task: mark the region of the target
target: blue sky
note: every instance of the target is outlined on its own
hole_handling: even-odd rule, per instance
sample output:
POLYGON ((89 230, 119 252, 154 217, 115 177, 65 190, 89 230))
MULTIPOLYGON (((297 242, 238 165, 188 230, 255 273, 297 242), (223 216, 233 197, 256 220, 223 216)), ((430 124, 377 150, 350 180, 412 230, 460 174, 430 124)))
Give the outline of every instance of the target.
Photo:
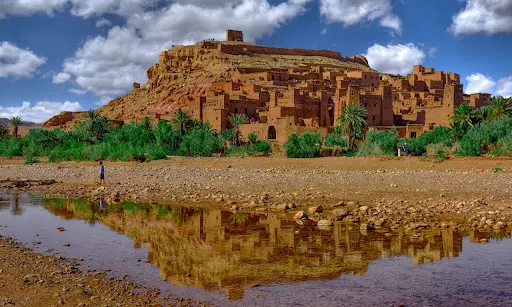
POLYGON ((497 95, 512 96, 512 62, 509 57, 512 46, 512 0, 212 0, 11 0, 0 4, 0 117, 21 116, 28 120, 41 122, 64 110, 76 111, 97 108, 112 99, 129 93, 133 82, 146 83, 146 69, 157 60, 159 54, 174 44, 191 44, 206 38, 224 39, 224 29, 230 28, 243 30, 247 41, 272 46, 335 50, 346 56, 365 54, 373 68, 385 72, 407 74, 415 63, 460 74, 467 93, 478 92, 489 92, 497 95))

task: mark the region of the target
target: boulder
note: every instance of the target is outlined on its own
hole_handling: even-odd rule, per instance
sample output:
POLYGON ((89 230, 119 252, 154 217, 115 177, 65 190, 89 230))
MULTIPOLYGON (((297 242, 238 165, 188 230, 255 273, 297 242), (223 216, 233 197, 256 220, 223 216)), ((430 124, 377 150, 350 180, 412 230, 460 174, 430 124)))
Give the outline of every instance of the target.
POLYGON ((304 211, 298 211, 294 216, 294 218, 295 220, 306 219, 308 218, 308 214, 304 211))
POLYGON ((320 219, 322 220, 318 221, 317 225, 320 226, 333 226, 333 221, 332 221, 328 219, 320 219))
POLYGON ((321 206, 317 206, 309 207, 308 210, 309 215, 313 215, 317 213, 322 213, 323 211, 323 207, 320 205, 321 206))
POLYGON ((287 204, 280 204, 276 206, 276 209, 280 211, 285 211, 290 209, 290 206, 287 204))
POLYGON ((349 213, 349 210, 348 210, 344 208, 337 208, 332 211, 332 214, 335 220, 341 220, 346 217, 349 213))

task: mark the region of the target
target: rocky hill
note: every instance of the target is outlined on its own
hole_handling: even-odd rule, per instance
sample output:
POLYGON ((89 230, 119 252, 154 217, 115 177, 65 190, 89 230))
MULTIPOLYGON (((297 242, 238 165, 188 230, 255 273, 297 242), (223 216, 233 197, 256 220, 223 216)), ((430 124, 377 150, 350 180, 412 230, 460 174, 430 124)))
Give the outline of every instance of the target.
MULTIPOLYGON (((41 124, 30 122, 23 122, 22 127, 37 127, 41 125, 41 124)), ((0 118, 0 124, 1 124, 7 127, 10 127, 10 120, 6 118, 0 118)))
MULTIPOLYGON (((154 117, 158 114, 172 116, 178 108, 184 108, 196 101, 217 81, 237 81, 244 71, 266 71, 309 67, 320 65, 327 71, 343 71, 347 69, 370 70, 368 63, 363 56, 343 57, 337 52, 318 50, 290 49, 267 47, 238 42, 225 42, 205 41, 189 46, 174 46, 160 55, 157 64, 152 65, 147 71, 148 82, 142 85, 134 83, 132 92, 123 97, 117 98, 98 110, 100 114, 112 120, 123 120, 140 119, 146 116, 154 117)), ((71 127, 79 120, 83 118, 83 114, 66 112, 54 117, 44 124, 45 127, 71 127)))

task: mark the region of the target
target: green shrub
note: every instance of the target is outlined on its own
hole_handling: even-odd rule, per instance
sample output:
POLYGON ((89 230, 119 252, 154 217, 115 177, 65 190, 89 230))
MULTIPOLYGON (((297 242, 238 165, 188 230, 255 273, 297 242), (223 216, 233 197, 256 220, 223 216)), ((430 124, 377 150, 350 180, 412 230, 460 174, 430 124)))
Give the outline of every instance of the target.
POLYGON ((348 144, 346 140, 342 137, 340 133, 333 132, 335 133, 329 133, 325 140, 325 146, 330 147, 337 147, 344 148, 348 146, 348 144))
POLYGON ((270 143, 266 141, 257 141, 253 146, 253 151, 258 154, 266 156, 272 153, 272 149, 270 143))
POLYGON ((258 141, 258 136, 254 133, 250 133, 248 136, 248 140, 249 144, 253 145, 257 143, 258 141))
POLYGON ((364 141, 360 145, 357 152, 357 156, 369 156, 390 155, 394 155, 398 140, 396 131, 397 130, 393 129, 387 132, 385 131, 379 131, 371 130, 367 133, 364 141))
POLYGON ((32 156, 28 156, 25 161, 24 164, 26 165, 35 164, 33 163, 38 163, 39 161, 40 160, 32 156))
POLYGON ((305 133, 299 136, 298 134, 294 133, 288 139, 284 144, 287 158, 312 158, 319 157, 320 153, 320 147, 322 143, 321 138, 319 133, 315 134, 305 133))
POLYGON ((221 143, 218 137, 212 133, 212 131, 203 126, 203 127, 197 129, 193 129, 184 136, 182 142, 180 146, 180 150, 183 154, 188 155, 197 156, 195 155, 204 156, 210 156, 215 153, 219 152, 221 147, 221 143))
POLYGON ((501 154, 505 154, 508 146, 509 139, 509 135, 512 134, 512 118, 507 116, 500 116, 497 120, 489 122, 484 122, 474 126, 457 142, 459 149, 454 153, 458 156, 478 156, 491 151, 494 148, 502 146, 503 148, 500 152, 501 154))

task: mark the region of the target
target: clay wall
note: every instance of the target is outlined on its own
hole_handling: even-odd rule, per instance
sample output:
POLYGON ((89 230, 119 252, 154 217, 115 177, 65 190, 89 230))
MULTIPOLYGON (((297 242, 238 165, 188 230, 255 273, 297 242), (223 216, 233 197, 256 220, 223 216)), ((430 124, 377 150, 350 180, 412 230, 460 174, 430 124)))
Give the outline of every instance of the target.
POLYGON ((276 54, 280 55, 301 56, 318 56, 341 60, 342 58, 340 53, 331 51, 323 50, 314 50, 298 49, 278 48, 272 47, 251 45, 239 44, 235 45, 229 44, 219 44, 218 50, 224 53, 236 55, 251 53, 264 54, 276 54))
POLYGON ((491 94, 486 94, 479 93, 475 94, 471 94, 468 98, 470 99, 466 99, 466 97, 464 97, 465 102, 469 104, 470 106, 475 107, 482 107, 488 105, 491 98, 491 94))

